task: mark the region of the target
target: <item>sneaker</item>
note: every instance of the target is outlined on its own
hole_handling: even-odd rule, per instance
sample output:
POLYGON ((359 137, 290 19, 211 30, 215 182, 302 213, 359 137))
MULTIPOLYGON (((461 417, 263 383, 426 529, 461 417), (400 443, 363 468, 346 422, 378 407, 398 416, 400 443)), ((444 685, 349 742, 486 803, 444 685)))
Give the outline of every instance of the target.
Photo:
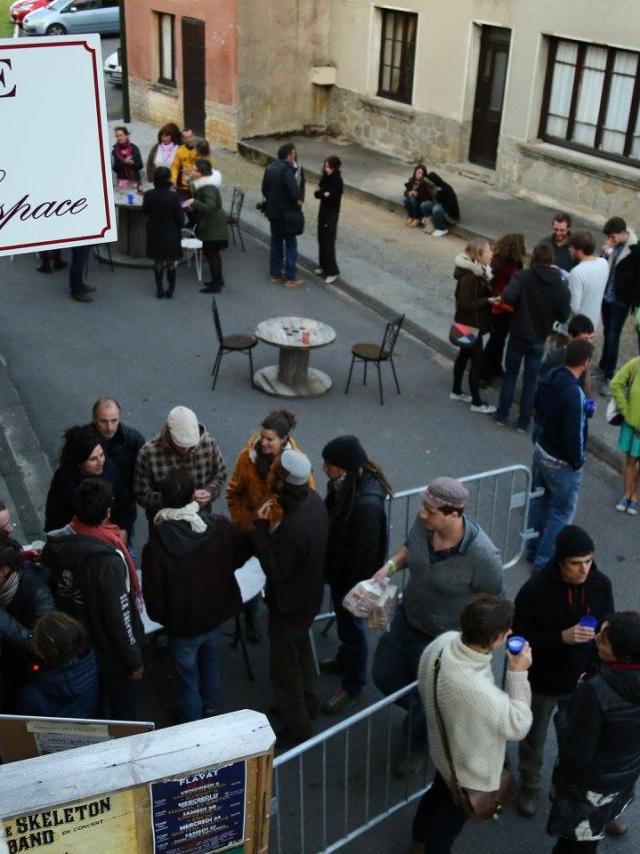
POLYGON ((330 275, 332 276, 327 276, 325 279, 325 283, 328 284, 332 284, 338 279, 338 275, 330 275))
POLYGON ((323 276, 324 272, 323 268, 319 267, 318 267, 314 269, 314 274, 318 275, 319 276, 323 276))
POLYGON ((418 220, 414 219, 411 219, 406 222, 407 227, 416 227, 418 224, 418 220))
POLYGON ((444 236, 448 234, 448 229, 435 229, 432 233, 433 238, 434 237, 440 237, 444 236))
POLYGON ((452 392, 449 394, 449 398, 453 400, 460 401, 467 403, 471 403, 472 399, 471 395, 465 394, 463 393, 459 394, 452 392))
POLYGON ((629 500, 626 510, 627 514, 634 516, 638 515, 639 507, 639 502, 636 500, 629 500))
POLYGON ((495 424, 499 427, 505 427, 507 422, 505 420, 498 418, 495 419, 495 424))
POLYGON ((270 278, 270 282, 275 283, 282 284, 283 282, 283 276, 271 275, 270 278))
POLYGON ((340 713, 355 705, 361 701, 361 694, 351 694, 340 688, 332 697, 322 703, 321 709, 323 713, 328 715, 340 713))
POLYGON ((521 426, 517 426, 516 428, 516 432, 520 434, 525 434, 527 433, 527 429, 521 426))
POLYGON ((603 396, 610 396, 611 394, 610 390, 609 381, 605 380, 601 383, 600 390, 600 395, 603 396))
POLYGON ((76 301, 84 303, 93 303, 93 298, 89 296, 85 293, 81 291, 82 292, 72 293, 71 298, 76 301))
POLYGON ((537 792, 530 790, 522 789, 518 795, 517 804, 517 808, 519 813, 524 816, 531 817, 537 813, 538 801, 537 792))
POLYGON ((615 509, 619 512, 623 513, 627 511, 630 501, 626 496, 623 496, 617 504, 616 503, 615 509))
POLYGON ((479 405, 474 405, 472 404, 470 408, 472 412, 475 412, 483 414, 492 414, 496 412, 497 408, 496 406, 484 402, 479 405))
POLYGON ((290 288, 294 288, 299 286, 303 284, 304 279, 295 279, 291 280, 287 280, 284 282, 285 286, 286 287, 290 288))

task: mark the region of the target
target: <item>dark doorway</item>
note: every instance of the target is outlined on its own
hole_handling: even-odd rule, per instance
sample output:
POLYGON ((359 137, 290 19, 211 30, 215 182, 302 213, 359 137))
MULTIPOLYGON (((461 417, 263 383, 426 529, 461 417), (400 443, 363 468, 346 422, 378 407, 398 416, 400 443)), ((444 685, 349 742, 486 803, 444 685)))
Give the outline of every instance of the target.
POLYGON ((482 31, 469 155, 469 161, 490 168, 495 169, 501 121, 510 42, 511 30, 483 25, 482 31))
POLYGON ((197 136, 205 136, 205 29, 204 22, 196 19, 182 18, 183 89, 184 109, 184 127, 192 129, 197 136))

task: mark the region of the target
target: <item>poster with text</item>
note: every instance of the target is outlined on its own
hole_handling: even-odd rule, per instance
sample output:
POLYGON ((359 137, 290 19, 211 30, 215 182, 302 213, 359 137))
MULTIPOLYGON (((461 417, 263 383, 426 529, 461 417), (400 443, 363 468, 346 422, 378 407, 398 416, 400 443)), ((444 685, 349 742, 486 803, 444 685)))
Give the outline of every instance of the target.
POLYGON ((0 256, 113 241, 117 236, 104 90, 100 36, 96 34, 0 40, 0 227, 0 256))
POLYGON ((215 852, 229 851, 243 842, 245 829, 246 763, 242 761, 224 767, 203 769, 187 774, 182 777, 162 781, 151 784, 152 819, 154 851, 160 854, 211 854, 215 852))

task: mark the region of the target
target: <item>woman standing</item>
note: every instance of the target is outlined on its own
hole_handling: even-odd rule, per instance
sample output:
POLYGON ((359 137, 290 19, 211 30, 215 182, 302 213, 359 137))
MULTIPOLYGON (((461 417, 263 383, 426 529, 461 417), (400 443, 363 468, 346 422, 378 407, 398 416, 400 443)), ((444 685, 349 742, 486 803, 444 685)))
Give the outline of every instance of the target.
POLYGON ((229 232, 226 214, 223 209, 220 191, 221 177, 219 172, 213 170, 210 161, 199 157, 195 162, 191 177, 193 197, 183 202, 182 206, 187 209, 191 208, 195 217, 198 238, 203 242, 203 252, 209 264, 211 279, 200 291, 204 293, 219 293, 224 285, 220 252, 228 247, 229 232))
POLYGON ((335 254, 335 247, 340 206, 344 188, 340 170, 341 166, 340 158, 332 155, 325 160, 318 188, 313 195, 320 200, 318 219, 319 266, 314 273, 325 277, 326 284, 331 284, 336 281, 340 273, 335 254))
POLYGON ((616 506, 616 510, 634 516, 638 514, 640 495, 640 357, 634 357, 618 371, 610 382, 611 393, 624 420, 620 428, 618 449, 626 455, 623 467, 624 494, 616 506))
POLYGON ((154 271, 157 299, 173 297, 176 281, 176 264, 182 258, 181 239, 181 229, 184 223, 184 215, 179 197, 172 186, 170 169, 165 166, 158 166, 154 173, 154 189, 146 191, 143 198, 142 211, 149 216, 146 224, 147 234, 146 255, 154 261, 154 271), (169 286, 167 290, 163 292, 163 280, 165 268, 169 286))
POLYGON ((427 168, 422 164, 418 164, 415 168, 412 177, 405 183, 404 204, 408 218, 405 224, 410 227, 415 227, 421 224, 423 217, 421 210, 421 204, 431 199, 430 191, 431 187, 427 179, 427 168))
POLYGON ((478 329, 477 337, 473 345, 460 347, 458 355, 454 363, 453 380, 453 388, 450 394, 450 399, 471 402, 471 411, 489 415, 496 411, 496 407, 489 404, 480 397, 480 375, 483 358, 483 347, 482 336, 492 329, 491 309, 493 305, 500 304, 502 297, 492 296, 491 284, 491 262, 493 255, 490 243, 480 238, 475 238, 467 246, 465 252, 457 255, 455 261, 454 277, 457 281, 455 295, 456 309, 454 321, 478 329), (462 390, 462 381, 467 362, 470 362, 469 381, 471 396, 464 394, 462 390))
POLYGON ((320 668, 325 672, 341 674, 341 688, 321 705, 325 714, 340 713, 358 702, 367 680, 367 662, 368 654, 367 633, 364 620, 353 615, 341 605, 345 595, 361 580, 371 578, 385 560, 387 541, 387 522, 385 502, 393 490, 380 467, 369 459, 356 435, 344 435, 331 440, 323 449, 324 470, 329 479, 325 501, 330 519, 329 537, 325 559, 325 577, 330 586, 340 644, 336 658, 320 662, 320 668))
POLYGON ((587 854, 596 850, 608 827, 614 822, 616 836, 625 831, 617 819, 633 799, 635 785, 640 773, 640 613, 628 611, 616 613, 603 623, 600 633, 594 637, 601 664, 594 676, 585 679, 567 699, 560 702, 555 722, 558 745, 558 757, 552 778, 551 809, 546 832, 559 839, 553 850, 554 854, 587 854))
MULTIPOLYGON (((504 236, 498 240, 493 249, 491 268, 493 276, 491 283, 493 296, 500 297, 514 275, 523 268, 526 252, 524 235, 520 233, 512 233, 504 236)), ((501 378, 504 372, 502 366, 504 349, 509 330, 510 317, 514 310, 513 307, 501 301, 493 305, 491 309, 493 327, 484 351, 481 379, 488 385, 494 377, 501 378)))
POLYGON ((147 160, 146 169, 146 177, 149 182, 154 182, 154 176, 156 168, 161 167, 165 167, 171 169, 177 150, 180 144, 180 131, 177 125, 172 122, 163 126, 158 133, 158 141, 151 149, 147 160))
POLYGON ((112 168, 116 174, 118 180, 125 180, 137 186, 138 190, 142 190, 141 179, 141 171, 144 166, 139 148, 130 141, 128 128, 122 126, 115 128, 116 142, 112 150, 112 168))

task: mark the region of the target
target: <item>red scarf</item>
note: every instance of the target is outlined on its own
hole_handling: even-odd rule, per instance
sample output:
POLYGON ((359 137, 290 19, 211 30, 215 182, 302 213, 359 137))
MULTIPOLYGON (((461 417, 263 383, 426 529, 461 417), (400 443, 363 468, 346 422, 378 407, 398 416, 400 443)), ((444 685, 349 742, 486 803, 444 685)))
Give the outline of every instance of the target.
POLYGON ((99 526, 90 526, 80 521, 74 516, 69 526, 78 534, 95 538, 108 543, 121 552, 125 559, 129 574, 131 590, 135 598, 139 610, 142 610, 142 594, 136 568, 129 551, 122 538, 118 526, 111 522, 106 523, 99 526))
POLYGON ((116 143, 115 148, 115 155, 119 160, 123 161, 126 178, 130 181, 134 181, 137 177, 135 168, 132 165, 124 163, 125 160, 133 158, 133 150, 130 141, 125 142, 127 143, 116 143))

